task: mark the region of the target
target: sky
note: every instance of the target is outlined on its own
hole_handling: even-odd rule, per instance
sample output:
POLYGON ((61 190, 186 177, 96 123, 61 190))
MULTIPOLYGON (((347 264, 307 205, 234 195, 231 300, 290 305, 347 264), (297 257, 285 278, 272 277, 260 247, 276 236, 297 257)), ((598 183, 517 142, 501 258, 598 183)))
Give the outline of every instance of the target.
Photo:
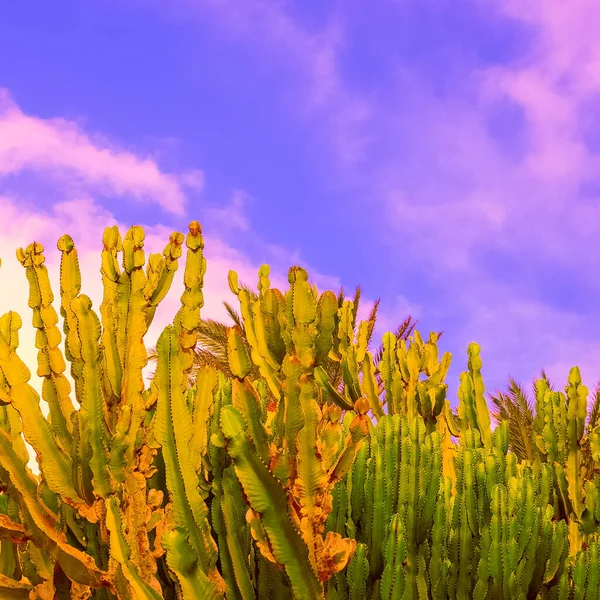
MULTIPOLYGON (((363 287, 363 314, 381 298, 376 340, 412 315, 422 335, 444 330, 438 346, 452 354, 448 397, 455 408, 459 374, 467 369, 467 346, 472 340, 480 344, 486 391, 505 389, 510 375, 529 389, 542 368, 561 390, 572 366, 577 365, 591 392, 600 377, 600 266, 598 249, 600 184, 600 15, 593 0, 376 0, 369 1, 259 0, 64 0, 59 3, 25 0, 0 6, 0 314, 15 309, 24 319, 20 354, 35 374, 35 353, 24 271, 14 253, 34 240, 43 243, 58 297, 58 237, 69 232, 80 250, 84 289, 98 309, 101 296, 100 257, 102 230, 108 225, 145 227, 147 252, 161 252, 172 230, 187 231, 188 222, 197 218, 203 225, 208 265, 203 317, 225 319, 222 300, 235 301, 227 285, 227 270, 236 269, 242 281, 255 287, 260 264, 271 264, 273 285, 286 290, 288 267, 302 265, 320 290, 363 287)), ((182 283, 178 278, 145 340, 151 346, 177 309, 182 283)))

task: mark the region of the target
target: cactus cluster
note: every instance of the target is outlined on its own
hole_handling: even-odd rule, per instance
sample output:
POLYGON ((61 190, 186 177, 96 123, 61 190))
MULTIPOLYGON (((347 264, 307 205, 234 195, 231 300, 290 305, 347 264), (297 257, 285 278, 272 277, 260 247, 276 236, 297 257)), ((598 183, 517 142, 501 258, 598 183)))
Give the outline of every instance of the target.
POLYGON ((241 322, 227 330, 227 374, 206 364, 190 379, 203 302, 204 246, 199 223, 191 222, 188 235, 173 233, 163 253, 144 258, 144 230, 133 226, 123 238, 115 226, 104 231, 101 270, 104 292, 98 315, 82 289, 76 248, 69 235, 59 239, 61 332, 41 244, 35 243, 16 253, 29 281, 42 398, 29 383, 31 373, 18 355, 21 319, 14 311, 0 317, 0 598, 124 600, 339 600, 596 599, 600 597, 600 425, 587 423, 586 393, 577 368, 571 370, 565 394, 551 391, 542 379, 537 386, 535 454, 521 462, 509 450, 509 424, 503 421, 492 433, 485 397, 479 346, 468 346, 468 369, 460 378, 458 414, 451 410, 445 382, 451 354, 439 355, 435 332, 425 342, 416 330, 408 341, 386 333, 381 352, 374 356, 369 347, 374 319, 356 325, 356 306, 328 291, 320 294, 301 267, 290 268, 288 291, 270 288, 268 265, 258 271, 258 294, 251 294, 231 271, 228 284, 240 303, 241 322), (156 345, 156 371, 147 389, 142 372, 149 358, 143 341, 158 306, 170 289, 185 243, 187 250, 181 306, 156 345), (26 443, 34 450, 40 473, 31 471, 26 443), (331 364, 339 365, 341 385, 331 379, 331 364), (74 390, 65 373, 68 362, 74 390))

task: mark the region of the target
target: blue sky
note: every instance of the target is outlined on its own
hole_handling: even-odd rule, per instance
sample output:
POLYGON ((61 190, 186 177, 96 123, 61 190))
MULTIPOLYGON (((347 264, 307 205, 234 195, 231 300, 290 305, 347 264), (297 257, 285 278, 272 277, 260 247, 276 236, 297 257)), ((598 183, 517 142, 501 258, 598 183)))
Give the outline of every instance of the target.
POLYGON ((36 239, 48 245, 48 267, 57 266, 56 238, 71 232, 89 269, 87 293, 98 294, 101 231, 108 224, 142 224, 148 229, 148 250, 161 251, 171 229, 185 230, 188 220, 198 218, 205 226, 208 267, 205 316, 222 318, 221 299, 231 299, 226 282, 227 268, 237 268, 243 281, 254 284, 259 264, 269 262, 281 287, 289 265, 303 264, 320 289, 364 287, 365 307, 381 297, 378 338, 412 313, 425 337, 430 330, 445 330, 439 346, 454 355, 448 383, 454 407, 459 373, 466 368, 466 348, 471 339, 481 344, 486 390, 504 387, 510 375, 527 386, 543 367, 559 387, 564 386, 570 366, 579 365, 590 389, 600 377, 598 233, 600 45, 596 35, 600 24, 591 0, 566 5, 558 0, 376 0, 370 3, 239 0, 172 0, 73 1, 50 4, 39 1, 5 3, 0 14, 0 281, 14 292, 0 300, 0 309, 24 311, 24 277, 13 250, 36 239))

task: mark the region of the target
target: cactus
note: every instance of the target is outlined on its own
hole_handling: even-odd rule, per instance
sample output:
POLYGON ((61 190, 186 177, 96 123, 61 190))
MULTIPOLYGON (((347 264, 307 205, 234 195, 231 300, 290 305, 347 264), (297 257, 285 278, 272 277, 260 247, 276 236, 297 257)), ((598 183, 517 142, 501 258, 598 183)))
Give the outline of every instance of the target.
POLYGON ((600 406, 600 387, 594 395, 594 403, 588 415, 587 406, 588 387, 582 385, 579 369, 574 366, 570 372, 564 394, 553 390, 545 374, 534 382, 535 408, 531 406, 518 384, 511 379, 511 395, 499 394, 491 398, 497 409, 495 418, 504 420, 511 428, 511 447, 537 471, 542 463, 550 466, 552 473, 553 495, 550 500, 556 514, 567 520, 569 531, 569 546, 572 557, 587 543, 590 535, 600 531, 600 520, 596 515, 595 491, 600 473, 600 425, 598 421, 600 406))
MULTIPOLYGON (((17 355, 20 319, 14 312, 2 317, 0 329, 0 384, 3 402, 0 477, 7 490, 11 517, 26 533, 32 559, 36 554, 30 545, 48 552, 43 563, 36 557, 36 590, 51 589, 59 577, 68 578, 64 590, 76 591, 95 590, 97 598, 161 598, 164 585, 157 576, 156 556, 151 550, 151 522, 157 523, 152 511, 161 504, 146 484, 154 469, 151 429, 144 427, 152 413, 149 409, 141 372, 147 361, 143 340, 158 304, 169 290, 181 251, 182 235, 174 232, 162 255, 152 255, 144 273, 143 229, 133 226, 123 240, 115 226, 104 231, 101 269, 105 294, 100 308, 102 325, 87 296, 81 293, 81 281, 75 245, 69 236, 63 236, 57 244, 61 254, 61 314, 64 320, 65 354, 60 351, 61 338, 42 246, 36 242, 16 253, 25 269, 30 288, 29 306, 32 310, 38 351, 38 376, 43 377, 42 398, 49 404, 48 418, 41 412, 39 395, 29 384, 30 372, 17 355), (29 470, 27 453, 20 437, 20 431, 36 453, 40 473, 38 477, 29 470), (71 363, 71 374, 75 385, 74 396, 65 375, 65 359, 71 363), (116 257, 123 251, 122 270, 116 257)), ((188 238, 188 266, 200 238, 199 228, 192 224, 188 238)))
POLYGON ((376 308, 367 321, 356 324, 357 303, 310 285, 305 269, 290 268, 286 293, 270 287, 268 266, 259 268, 258 294, 239 286, 235 272, 229 274, 230 288, 240 301, 240 315, 224 332, 222 344, 228 367, 209 362, 195 370, 195 346, 202 328, 203 280, 206 268, 200 224, 192 221, 185 242, 187 251, 181 307, 156 345, 156 371, 147 390, 141 373, 149 358, 143 340, 158 306, 169 290, 182 252, 183 234, 174 232, 162 255, 151 254, 145 269, 143 229, 133 226, 122 239, 117 227, 104 232, 101 270, 104 292, 98 316, 82 291, 76 249, 70 236, 61 237, 60 311, 64 337, 60 332, 42 246, 36 242, 16 253, 29 282, 42 397, 49 409, 45 416, 27 368, 18 355, 21 319, 14 311, 0 317, 0 597, 38 599, 167 600, 327 600, 541 598, 591 599, 599 597, 600 478, 596 471, 600 458, 599 399, 586 420, 586 390, 575 367, 564 395, 554 392, 543 379, 536 387, 535 442, 525 457, 509 450, 513 430, 506 420, 491 432, 478 344, 468 346, 468 368, 460 377, 458 413, 453 412, 446 397, 450 353, 439 356, 436 332, 425 343, 418 331, 385 334, 381 348, 373 354, 369 350, 376 308), (31 472, 26 441, 34 450, 40 474, 31 472), (74 390, 64 373, 69 361, 74 390))

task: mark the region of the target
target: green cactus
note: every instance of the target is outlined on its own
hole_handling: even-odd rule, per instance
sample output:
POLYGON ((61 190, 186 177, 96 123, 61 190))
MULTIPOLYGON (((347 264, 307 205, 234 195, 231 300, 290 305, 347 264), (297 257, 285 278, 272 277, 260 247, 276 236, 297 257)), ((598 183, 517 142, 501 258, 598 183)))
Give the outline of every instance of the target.
POLYGON ((493 417, 507 422, 510 428, 511 446, 519 457, 527 460, 536 471, 542 463, 549 465, 552 471, 553 495, 550 500, 556 514, 567 520, 569 532, 569 546, 572 557, 588 542, 589 536, 600 530, 600 520, 596 515, 594 491, 600 474, 600 426, 598 422, 600 407, 600 387, 596 390, 594 403, 588 415, 587 404, 588 388, 582 385, 579 369, 574 366, 570 372, 564 394, 553 390, 545 374, 534 383, 535 407, 531 406, 518 384, 511 379, 510 395, 500 393, 491 399, 497 409, 493 417), (589 502, 583 500, 589 496, 589 502))

